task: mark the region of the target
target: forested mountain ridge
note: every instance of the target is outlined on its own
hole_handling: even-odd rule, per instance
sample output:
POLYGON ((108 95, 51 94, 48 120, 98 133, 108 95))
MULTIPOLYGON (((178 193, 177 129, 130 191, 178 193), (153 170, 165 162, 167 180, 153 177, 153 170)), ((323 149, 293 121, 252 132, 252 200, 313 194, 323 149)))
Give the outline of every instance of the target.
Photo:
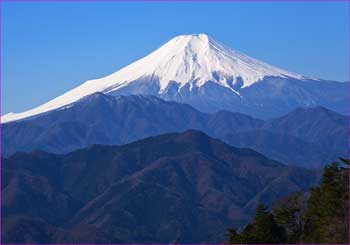
POLYGON ((270 213, 262 203, 257 208, 254 220, 244 228, 241 232, 237 233, 237 230, 232 228, 228 230, 228 243, 237 244, 283 243, 300 244, 306 243, 319 244, 349 244, 349 160, 341 158, 341 163, 335 162, 325 167, 322 180, 320 186, 311 188, 310 193, 296 193, 284 198, 277 203, 270 213))

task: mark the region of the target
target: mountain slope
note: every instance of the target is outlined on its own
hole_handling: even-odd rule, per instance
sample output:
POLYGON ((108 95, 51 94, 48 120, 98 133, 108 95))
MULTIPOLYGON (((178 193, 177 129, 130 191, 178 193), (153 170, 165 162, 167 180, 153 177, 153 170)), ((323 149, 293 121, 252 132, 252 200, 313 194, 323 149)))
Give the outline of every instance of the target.
POLYGON ((264 118, 279 116, 288 112, 296 107, 321 105, 342 113, 348 113, 347 101, 348 97, 347 90, 349 84, 312 79, 271 66, 225 46, 204 34, 196 35, 182 35, 174 38, 147 56, 104 78, 88 81, 68 92, 34 109, 20 113, 9 113, 2 117, 2 122, 14 121, 38 115, 50 111, 66 107, 86 96, 99 92, 111 95, 149 94, 157 96, 164 99, 187 103, 204 112, 212 112, 224 109, 237 112, 242 112, 254 116, 264 118))
POLYGON ((6 242, 23 242, 29 239, 33 242, 41 243, 45 241, 52 243, 66 239, 66 242, 109 243, 160 243, 179 242, 184 243, 217 242, 222 241, 225 229, 229 226, 241 226, 249 221, 253 213, 256 202, 261 201, 269 205, 290 192, 305 190, 318 182, 319 174, 309 170, 287 166, 271 160, 252 150, 235 148, 194 130, 178 134, 168 134, 146 139, 122 146, 94 146, 64 155, 57 155, 40 152, 35 152, 28 154, 18 153, 7 159, 2 166, 3 176, 3 213, 4 217, 3 236, 6 242), (14 233, 20 224, 35 224, 19 234, 14 233), (36 205, 25 205, 25 203, 36 203, 36 205))
POLYGON ((64 153, 94 144, 122 144, 147 137, 170 132, 179 132, 189 129, 197 129, 205 132, 210 135, 221 139, 234 146, 252 148, 274 159, 290 164, 294 164, 309 167, 317 167, 335 160, 347 153, 347 118, 334 112, 321 108, 299 109, 282 117, 267 121, 252 118, 243 114, 223 111, 212 114, 201 113, 190 106, 174 102, 167 102, 152 96, 125 96, 117 97, 96 93, 81 100, 68 108, 48 113, 30 120, 18 121, 4 124, 2 129, 3 137, 3 154, 10 155, 17 151, 30 151, 38 149, 56 153, 64 153))
POLYGON ((118 97, 108 96, 101 93, 97 93, 80 100, 71 107, 57 111, 53 111, 42 116, 29 120, 14 122, 3 125, 3 154, 11 154, 17 151, 28 151, 39 149, 51 152, 62 153, 94 144, 121 144, 151 136, 169 132, 177 132, 189 129, 204 129, 209 128, 213 131, 223 132, 239 127, 241 130, 255 128, 262 122, 245 115, 221 112, 211 115, 202 113, 187 105, 173 102, 167 102, 152 96, 122 96, 118 97))
POLYGON ((291 164, 300 163, 305 167, 319 167, 333 161, 335 161, 341 156, 346 156, 349 144, 348 137, 348 118, 344 116, 322 107, 316 107, 312 108, 299 108, 282 117, 264 122, 263 126, 258 129, 236 133, 229 133, 220 137, 221 139, 230 144, 239 147, 248 147, 262 153, 270 158, 277 159, 282 162, 291 164))
POLYGON ((263 127, 263 129, 281 134, 288 134, 302 139, 309 142, 318 143, 326 147, 335 149, 338 148, 340 149, 347 145, 347 140, 346 136, 348 132, 347 124, 348 126, 348 118, 322 107, 317 107, 313 108, 299 108, 286 115, 276 119, 268 121, 263 127), (339 125, 343 125, 343 127, 339 127, 339 125), (336 137, 338 136, 344 136, 342 137, 336 137))

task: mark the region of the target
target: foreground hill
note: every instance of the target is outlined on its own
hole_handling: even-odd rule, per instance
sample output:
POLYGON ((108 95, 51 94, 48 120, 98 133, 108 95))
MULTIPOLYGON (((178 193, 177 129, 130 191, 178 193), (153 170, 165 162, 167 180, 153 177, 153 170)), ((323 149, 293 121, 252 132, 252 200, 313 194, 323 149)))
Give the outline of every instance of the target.
POLYGON ((345 155, 347 150, 347 136, 348 124, 347 117, 321 107, 298 109, 282 117, 267 121, 259 120, 243 114, 224 111, 211 114, 201 113, 189 105, 173 102, 168 102, 153 96, 121 96, 117 97, 96 93, 81 100, 64 109, 58 110, 27 120, 18 121, 4 124, 2 129, 3 137, 3 153, 8 156, 18 151, 29 152, 36 149, 56 153, 65 153, 94 144, 124 144, 147 137, 172 132, 179 132, 190 129, 198 129, 214 137, 219 138, 234 146, 253 148, 269 157, 285 163, 310 167, 318 167, 335 160, 340 156, 345 155))
POLYGON ((306 190, 318 183, 319 173, 309 170, 284 165, 270 159, 252 150, 235 148, 200 132, 192 130, 177 134, 168 134, 149 138, 122 146, 108 146, 96 145, 64 155, 58 155, 41 152, 17 153, 3 160, 2 169, 3 227, 3 243, 163 243, 178 242, 185 243, 222 242, 224 229, 232 225, 239 227, 249 222, 256 206, 259 201, 270 204, 292 192, 306 190))

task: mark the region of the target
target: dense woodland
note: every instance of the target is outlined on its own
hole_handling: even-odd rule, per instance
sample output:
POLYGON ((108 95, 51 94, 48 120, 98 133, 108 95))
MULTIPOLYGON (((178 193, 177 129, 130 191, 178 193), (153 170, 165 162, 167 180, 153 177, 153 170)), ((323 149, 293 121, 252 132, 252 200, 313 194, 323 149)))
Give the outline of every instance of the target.
POLYGON ((322 181, 319 187, 312 188, 309 193, 295 193, 280 201, 269 211, 263 204, 259 204, 256 210, 254 220, 249 224, 240 232, 232 228, 228 230, 228 243, 235 244, 268 244, 286 243, 293 244, 305 243, 324 244, 349 244, 349 159, 340 158, 341 162, 335 162, 325 167, 324 170, 322 181))

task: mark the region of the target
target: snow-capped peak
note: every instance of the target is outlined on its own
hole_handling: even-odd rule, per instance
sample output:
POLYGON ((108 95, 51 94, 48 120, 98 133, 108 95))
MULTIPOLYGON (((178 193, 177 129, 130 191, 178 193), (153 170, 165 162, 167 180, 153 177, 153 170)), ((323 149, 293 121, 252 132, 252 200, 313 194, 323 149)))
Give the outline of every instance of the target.
MULTIPOLYGON (((224 86, 231 87, 227 82, 225 78, 232 77, 234 80, 240 77, 243 81, 243 87, 247 87, 261 79, 265 76, 273 76, 292 77, 300 79, 302 76, 274 67, 259 61, 241 53, 228 48, 204 34, 194 34, 190 35, 181 35, 174 38, 146 57, 103 79, 107 83, 111 81, 110 85, 120 85, 125 86, 130 82, 144 76, 156 76, 160 82, 160 92, 165 90, 171 80, 182 85, 192 82, 194 86, 200 86, 209 81, 214 81, 219 83, 224 86), (221 75, 219 79, 212 74, 217 74, 221 75), (118 80, 121 82, 114 83, 118 80)), ((120 87, 116 86, 117 90, 120 87)))
POLYGON ((178 84, 180 88, 189 83, 190 90, 194 87, 200 87, 209 81, 216 83, 231 90, 238 94, 236 90, 232 88, 234 84, 240 82, 242 88, 249 86, 267 76, 293 77, 301 80, 304 77, 272 66, 226 47, 205 34, 194 34, 192 35, 182 35, 175 37, 147 56, 133 63, 110 75, 100 79, 90 80, 62 95, 34 109, 20 113, 10 113, 3 116, 1 121, 4 123, 29 117, 66 106, 86 96, 96 92, 111 93, 127 86, 135 80, 147 77, 156 78, 159 83, 159 94, 164 93, 169 85, 174 82, 178 84))

